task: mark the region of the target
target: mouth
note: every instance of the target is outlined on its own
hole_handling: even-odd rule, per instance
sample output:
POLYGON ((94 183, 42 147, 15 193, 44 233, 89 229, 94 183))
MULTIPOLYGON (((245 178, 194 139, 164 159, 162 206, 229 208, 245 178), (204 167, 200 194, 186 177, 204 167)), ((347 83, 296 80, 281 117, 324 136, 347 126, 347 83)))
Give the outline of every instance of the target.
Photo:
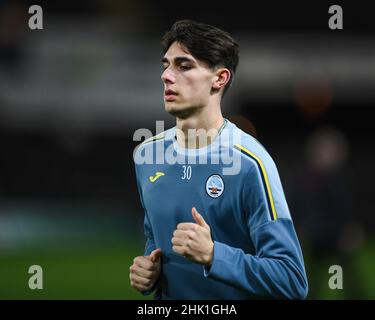
POLYGON ((173 101, 175 100, 177 95, 179 95, 174 91, 169 89, 164 91, 164 97, 166 101, 173 101))

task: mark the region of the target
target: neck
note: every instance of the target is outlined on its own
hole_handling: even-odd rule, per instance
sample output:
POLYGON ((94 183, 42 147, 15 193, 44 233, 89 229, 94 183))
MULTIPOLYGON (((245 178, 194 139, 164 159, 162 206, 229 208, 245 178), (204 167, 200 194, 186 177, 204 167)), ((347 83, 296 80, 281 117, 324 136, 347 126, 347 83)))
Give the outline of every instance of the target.
POLYGON ((210 144, 213 142, 217 135, 219 130, 224 123, 224 119, 222 115, 220 105, 210 107, 210 105, 199 109, 193 114, 187 118, 176 118, 176 128, 177 126, 176 135, 178 144, 185 148, 201 148, 210 144))

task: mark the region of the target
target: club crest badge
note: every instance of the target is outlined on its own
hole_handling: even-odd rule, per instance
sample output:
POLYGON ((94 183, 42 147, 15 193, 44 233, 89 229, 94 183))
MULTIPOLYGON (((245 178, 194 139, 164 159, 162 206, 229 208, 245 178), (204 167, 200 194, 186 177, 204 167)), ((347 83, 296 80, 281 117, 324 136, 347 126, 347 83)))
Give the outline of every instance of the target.
POLYGON ((220 175, 213 174, 215 175, 211 175, 207 180, 206 185, 206 191, 209 196, 213 198, 217 198, 222 195, 222 194, 224 190, 224 184, 223 180, 220 175))

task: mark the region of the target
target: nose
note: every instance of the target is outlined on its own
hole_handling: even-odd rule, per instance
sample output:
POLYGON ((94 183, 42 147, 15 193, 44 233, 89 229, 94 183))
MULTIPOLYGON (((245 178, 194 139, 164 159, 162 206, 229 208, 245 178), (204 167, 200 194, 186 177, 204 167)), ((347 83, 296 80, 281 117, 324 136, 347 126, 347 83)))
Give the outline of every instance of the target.
POLYGON ((175 81, 175 76, 173 72, 173 71, 168 68, 166 68, 163 72, 161 76, 162 81, 165 83, 174 83, 175 81))

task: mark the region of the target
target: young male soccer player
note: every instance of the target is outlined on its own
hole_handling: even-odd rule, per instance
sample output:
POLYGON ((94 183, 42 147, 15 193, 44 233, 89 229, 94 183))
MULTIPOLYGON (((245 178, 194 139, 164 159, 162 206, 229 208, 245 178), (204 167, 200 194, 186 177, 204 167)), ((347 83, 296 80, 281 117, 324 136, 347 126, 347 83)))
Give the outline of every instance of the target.
POLYGON ((155 299, 238 299, 271 298, 303 299, 307 296, 308 287, 302 254, 285 198, 277 169, 271 157, 256 139, 242 131, 222 116, 220 104, 223 95, 230 85, 238 63, 239 48, 237 44, 229 34, 213 26, 186 20, 175 23, 162 39, 164 51, 162 80, 164 84, 164 99, 166 111, 176 117, 176 126, 140 144, 134 154, 138 188, 145 214, 144 229, 147 238, 144 255, 136 257, 130 269, 130 285, 144 294, 155 292, 155 299))

